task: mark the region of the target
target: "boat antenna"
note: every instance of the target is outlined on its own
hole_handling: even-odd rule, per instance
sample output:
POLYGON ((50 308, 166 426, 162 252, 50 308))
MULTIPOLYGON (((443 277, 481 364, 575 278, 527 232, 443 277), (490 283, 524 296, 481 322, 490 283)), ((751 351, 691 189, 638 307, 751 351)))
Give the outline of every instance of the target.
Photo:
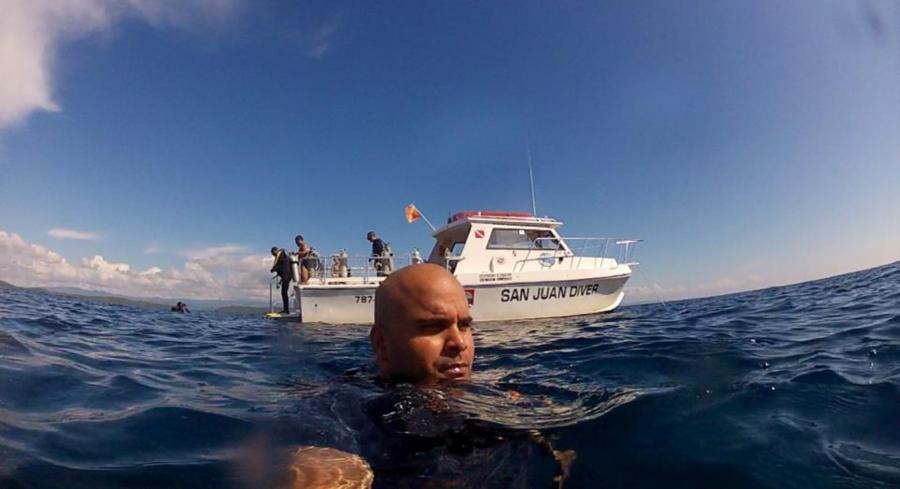
POLYGON ((531 152, 530 149, 530 145, 528 145, 527 148, 528 163, 530 182, 531 195, 533 215, 537 217, 535 194, 533 173, 531 152))

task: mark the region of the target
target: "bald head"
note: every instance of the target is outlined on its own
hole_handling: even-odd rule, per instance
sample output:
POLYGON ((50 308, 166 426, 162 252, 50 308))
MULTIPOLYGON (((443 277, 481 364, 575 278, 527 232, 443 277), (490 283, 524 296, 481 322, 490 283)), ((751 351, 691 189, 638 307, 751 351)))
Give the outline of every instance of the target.
POLYGON ((420 264, 402 268, 387 277, 377 289, 375 303, 375 322, 370 336, 382 376, 396 380, 405 380, 414 382, 435 381, 444 379, 465 380, 469 378, 474 354, 469 307, 463 290, 457 279, 444 268, 431 264, 420 264))
POLYGON ((409 312, 412 305, 430 307, 425 303, 438 299, 445 299, 461 294, 462 300, 465 300, 464 293, 457 279, 444 268, 433 264, 421 264, 402 268, 388 276, 381 284, 376 291, 375 308, 375 325, 390 326, 397 318, 409 312))

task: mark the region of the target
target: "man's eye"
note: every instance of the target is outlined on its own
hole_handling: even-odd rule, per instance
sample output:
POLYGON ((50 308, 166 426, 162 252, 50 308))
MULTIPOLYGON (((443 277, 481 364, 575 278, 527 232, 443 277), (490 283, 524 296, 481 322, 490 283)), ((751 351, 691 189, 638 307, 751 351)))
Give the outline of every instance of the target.
POLYGON ((419 325, 420 330, 432 332, 433 331, 438 331, 444 328, 444 324, 440 322, 432 322, 428 323, 423 323, 419 325))
POLYGON ((457 326, 462 330, 467 330, 475 328, 472 322, 462 322, 457 326))

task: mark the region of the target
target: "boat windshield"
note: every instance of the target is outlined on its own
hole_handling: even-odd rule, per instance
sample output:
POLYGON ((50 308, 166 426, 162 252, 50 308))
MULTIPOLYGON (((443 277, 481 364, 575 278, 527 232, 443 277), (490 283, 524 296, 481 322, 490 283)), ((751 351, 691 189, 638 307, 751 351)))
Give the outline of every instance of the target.
MULTIPOLYGON (((436 237, 436 242, 429 257, 428 262, 443 266, 448 266, 445 256, 453 256, 457 257, 461 256, 465 246, 466 238, 470 230, 470 226, 465 224, 446 230, 436 237)), ((449 268, 455 267, 455 261, 452 261, 449 268)))
POLYGON ((465 245, 465 242, 454 242, 450 248, 449 247, 449 251, 450 255, 456 256, 460 256, 462 255, 462 251, 465 245))
POLYGON ((487 247, 489 249, 503 249, 526 250, 532 249, 555 250, 561 249, 560 241, 548 230, 496 228, 492 230, 487 247))

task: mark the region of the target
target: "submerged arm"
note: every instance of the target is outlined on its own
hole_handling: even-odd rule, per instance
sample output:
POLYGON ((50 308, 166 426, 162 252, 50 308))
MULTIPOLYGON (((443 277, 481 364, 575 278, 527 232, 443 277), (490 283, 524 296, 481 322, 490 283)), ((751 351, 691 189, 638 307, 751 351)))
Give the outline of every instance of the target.
POLYGON ((539 431, 534 429, 528 431, 530 439, 543 448, 545 452, 552 456, 558 465, 557 472, 553 480, 552 489, 562 489, 565 481, 569 475, 572 463, 577 458, 577 453, 573 450, 569 450, 561 451, 554 448, 551 441, 539 431))

